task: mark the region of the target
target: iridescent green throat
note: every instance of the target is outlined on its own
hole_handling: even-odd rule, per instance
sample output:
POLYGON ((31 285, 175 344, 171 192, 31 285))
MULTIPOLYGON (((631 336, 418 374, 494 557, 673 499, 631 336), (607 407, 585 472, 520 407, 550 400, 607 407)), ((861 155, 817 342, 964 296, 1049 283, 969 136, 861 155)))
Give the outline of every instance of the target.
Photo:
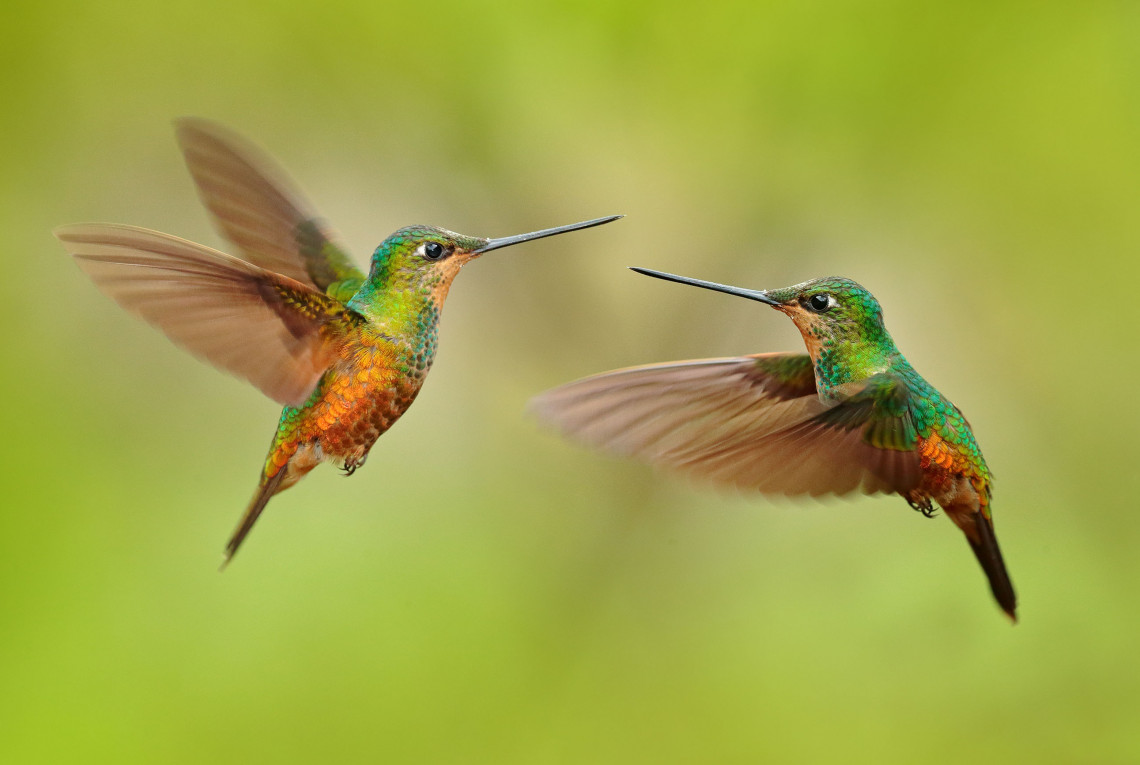
POLYGON ((901 356, 887 332, 880 327, 879 337, 867 338, 860 329, 844 324, 837 324, 821 328, 812 328, 811 332, 819 343, 818 350, 813 358, 818 389, 822 395, 834 388, 850 383, 860 381, 890 368, 901 356))
POLYGON ((390 340, 409 346, 415 355, 426 353, 434 356, 435 340, 440 312, 439 288, 445 276, 415 255, 409 237, 394 235, 378 248, 373 257, 369 276, 348 302, 349 307, 365 316, 374 330, 390 340))

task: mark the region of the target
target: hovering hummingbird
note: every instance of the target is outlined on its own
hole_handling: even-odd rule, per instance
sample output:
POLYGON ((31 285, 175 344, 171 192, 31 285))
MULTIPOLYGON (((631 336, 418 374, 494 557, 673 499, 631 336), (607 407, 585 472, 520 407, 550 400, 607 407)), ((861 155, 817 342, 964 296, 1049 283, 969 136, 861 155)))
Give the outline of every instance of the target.
POLYGON ((174 342, 224 370, 247 380, 284 406, 255 494, 226 548, 224 562, 230 561, 272 496, 296 483, 322 461, 338 463, 348 476, 363 465, 373 444, 412 405, 436 356, 439 316, 453 279, 464 264, 487 252, 537 239, 604 224, 622 216, 611 216, 509 237, 490 239, 467 236, 431 226, 410 226, 394 232, 375 249, 367 276, 359 270, 281 170, 254 146, 218 125, 198 119, 182 119, 176 124, 178 140, 201 197, 223 235, 239 248, 241 259, 156 231, 123 225, 87 224, 60 227, 54 233, 103 292, 165 333, 174 342))
POLYGON ((633 267, 645 275, 735 295, 767 304, 789 316, 802 334, 809 354, 775 353, 650 365, 613 371, 576 381, 542 394, 532 402, 532 410, 570 436, 589 444, 713 481, 771 494, 812 495, 885 492, 901 495, 912 508, 931 518, 935 501, 964 533, 1002 610, 1016 622, 1016 598, 994 532, 990 508, 992 477, 964 415, 909 365, 886 330, 880 305, 869 291, 847 278, 828 277, 777 290, 750 290, 633 267))

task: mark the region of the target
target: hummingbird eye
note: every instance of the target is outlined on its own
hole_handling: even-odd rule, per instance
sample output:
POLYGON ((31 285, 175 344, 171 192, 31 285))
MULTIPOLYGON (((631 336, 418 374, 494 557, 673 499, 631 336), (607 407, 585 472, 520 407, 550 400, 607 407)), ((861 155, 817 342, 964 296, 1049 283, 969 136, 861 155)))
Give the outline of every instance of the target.
POLYGON ((424 257, 430 260, 438 260, 443 257, 445 251, 443 245, 437 242, 426 242, 423 246, 423 251, 424 257))
POLYGON ((811 296, 807 302, 810 309, 817 312, 824 312, 838 303, 831 295, 825 293, 820 293, 811 296))

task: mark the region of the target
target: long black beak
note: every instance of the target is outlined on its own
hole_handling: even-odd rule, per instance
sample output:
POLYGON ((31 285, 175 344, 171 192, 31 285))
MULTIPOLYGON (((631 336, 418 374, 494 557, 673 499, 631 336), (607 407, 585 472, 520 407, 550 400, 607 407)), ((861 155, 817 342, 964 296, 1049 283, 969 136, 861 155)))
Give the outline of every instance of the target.
POLYGON ((701 280, 684 277, 662 272, 636 267, 631 267, 632 270, 638 273, 657 278, 682 284, 700 287, 761 302, 773 306, 781 304, 767 295, 767 291, 752 290, 701 280))
POLYGON ((622 214, 605 217, 538 231, 507 237, 491 239, 481 248, 474 250, 472 254, 478 255, 493 250, 518 244, 542 238, 605 224, 624 217, 622 214))

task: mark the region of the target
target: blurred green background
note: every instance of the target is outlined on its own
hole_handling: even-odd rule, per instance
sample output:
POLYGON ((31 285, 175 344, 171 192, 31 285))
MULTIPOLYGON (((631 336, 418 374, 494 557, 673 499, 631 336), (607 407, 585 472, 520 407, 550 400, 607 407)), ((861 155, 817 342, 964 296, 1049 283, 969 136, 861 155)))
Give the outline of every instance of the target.
POLYGON ((1140 667, 1137 350, 1140 213, 1140 7, 1133 3, 690 2, 557 4, 197 2, 14 2, 0 23, 0 207, 7 275, 0 283, 6 436, 0 449, 0 760, 7 762, 980 762, 1140 762, 1140 667), (170 120, 186 113, 220 120, 263 145, 286 166, 363 261, 384 235, 413 222, 495 237, 617 212, 625 221, 486 257, 460 275, 443 318, 440 359, 418 402, 351 481, 326 467, 275 501, 232 568, 218 575, 221 547, 252 491, 279 409, 254 389, 196 361, 96 292, 49 234, 57 224, 93 220, 134 223, 220 246, 173 144, 170 120), (762 289, 838 273, 866 284, 884 303, 888 326, 912 362, 968 414, 998 480, 994 517, 1022 602, 1022 624, 1008 626, 960 535, 944 517, 928 522, 895 497, 803 504, 722 493, 568 445, 524 416, 527 398, 562 381, 613 367, 681 358, 803 348, 790 321, 748 302, 657 283, 623 270, 637 264, 762 289))

